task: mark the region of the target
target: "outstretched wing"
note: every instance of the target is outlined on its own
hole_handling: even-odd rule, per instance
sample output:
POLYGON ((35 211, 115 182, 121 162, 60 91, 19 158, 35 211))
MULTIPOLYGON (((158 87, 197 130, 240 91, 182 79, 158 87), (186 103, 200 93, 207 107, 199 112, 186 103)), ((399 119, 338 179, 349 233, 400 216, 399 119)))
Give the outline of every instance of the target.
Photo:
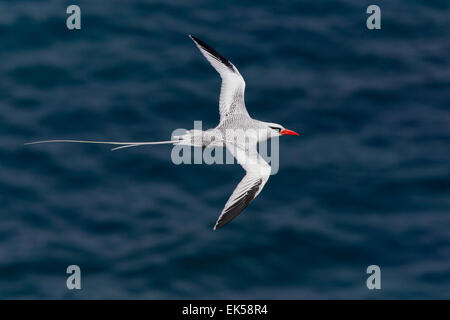
POLYGON ((221 76, 222 80, 219 105, 220 121, 226 118, 228 115, 240 113, 249 116, 244 103, 245 81, 237 69, 232 63, 211 47, 197 38, 191 35, 189 36, 194 42, 205 57, 221 76))
POLYGON ((247 173, 237 186, 228 200, 214 227, 214 231, 228 223, 242 212, 249 204, 262 190, 270 175, 271 169, 270 165, 256 152, 256 142, 254 149, 243 149, 235 144, 227 143, 227 148, 233 155, 241 166, 245 169, 247 173))

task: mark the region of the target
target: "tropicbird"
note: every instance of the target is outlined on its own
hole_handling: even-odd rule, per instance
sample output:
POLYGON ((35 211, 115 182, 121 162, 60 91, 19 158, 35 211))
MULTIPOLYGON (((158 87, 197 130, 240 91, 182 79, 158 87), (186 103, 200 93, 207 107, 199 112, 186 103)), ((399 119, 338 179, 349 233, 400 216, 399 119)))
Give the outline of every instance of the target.
POLYGON ((271 172, 271 167, 261 156, 257 150, 257 144, 266 140, 283 135, 298 135, 298 133, 285 128, 280 124, 261 121, 251 118, 247 111, 244 100, 245 82, 237 68, 227 59, 207 44, 194 36, 189 35, 203 55, 219 74, 222 80, 219 103, 220 120, 217 127, 206 131, 192 130, 181 136, 175 136, 173 140, 153 142, 124 142, 80 140, 48 140, 32 142, 26 144, 33 144, 57 142, 91 143, 117 145, 112 150, 146 145, 165 144, 196 146, 204 148, 211 147, 226 147, 247 173, 237 186, 226 203, 214 227, 214 231, 223 226, 240 214, 261 191, 268 180, 271 172))

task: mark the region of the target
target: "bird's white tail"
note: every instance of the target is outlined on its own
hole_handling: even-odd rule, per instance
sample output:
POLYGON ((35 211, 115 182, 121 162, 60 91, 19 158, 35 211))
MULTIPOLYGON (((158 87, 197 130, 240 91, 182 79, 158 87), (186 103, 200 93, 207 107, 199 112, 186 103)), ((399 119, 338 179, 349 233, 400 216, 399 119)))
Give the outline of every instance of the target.
POLYGON ((105 141, 101 141, 79 140, 44 140, 42 141, 37 141, 33 142, 25 143, 25 145, 29 145, 45 143, 59 143, 57 142, 66 143, 81 143, 96 144, 100 144, 119 145, 119 147, 115 147, 111 149, 112 151, 124 148, 134 147, 138 146, 149 145, 166 144, 173 143, 178 143, 181 141, 179 140, 160 141, 154 142, 125 142, 105 141))

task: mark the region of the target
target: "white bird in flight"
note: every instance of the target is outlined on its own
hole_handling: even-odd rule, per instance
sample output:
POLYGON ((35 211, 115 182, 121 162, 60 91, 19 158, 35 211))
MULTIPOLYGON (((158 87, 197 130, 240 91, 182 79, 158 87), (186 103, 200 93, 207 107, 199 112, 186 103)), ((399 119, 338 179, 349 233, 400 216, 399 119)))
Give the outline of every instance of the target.
POLYGON ((79 140, 49 140, 26 143, 26 145, 33 144, 59 142, 87 143, 117 145, 112 150, 146 145, 167 144, 195 146, 204 148, 211 147, 226 147, 247 173, 237 186, 226 203, 215 225, 214 230, 222 227, 240 214, 261 191, 269 178, 271 171, 271 167, 261 156, 257 150, 257 143, 282 135, 298 135, 298 133, 285 128, 279 124, 260 121, 251 118, 247 111, 244 100, 245 82, 238 70, 232 63, 204 42, 193 36, 189 35, 203 55, 221 76, 222 80, 219 103, 220 121, 216 128, 204 131, 198 130, 189 130, 186 134, 174 137, 175 140, 152 142, 123 142, 79 140))

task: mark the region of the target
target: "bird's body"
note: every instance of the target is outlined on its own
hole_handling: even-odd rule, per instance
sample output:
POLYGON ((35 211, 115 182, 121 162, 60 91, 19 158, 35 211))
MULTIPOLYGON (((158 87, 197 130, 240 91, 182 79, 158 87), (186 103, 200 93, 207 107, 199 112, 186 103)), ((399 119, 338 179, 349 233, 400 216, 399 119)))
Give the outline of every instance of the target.
POLYGON ((253 199, 261 192, 271 173, 271 167, 259 154, 257 150, 258 143, 282 135, 299 135, 293 131, 289 130, 278 124, 261 121, 251 118, 246 108, 244 99, 245 87, 245 81, 235 66, 229 61, 208 45, 194 36, 190 36, 201 52, 221 76, 222 82, 219 105, 220 120, 217 127, 205 131, 197 130, 190 130, 179 136, 175 136, 172 140, 156 142, 119 142, 97 141, 65 140, 50 140, 34 142, 29 144, 52 142, 64 142, 97 143, 116 145, 112 150, 147 145, 171 143, 175 145, 185 145, 204 148, 219 147, 226 147, 247 173, 237 186, 226 203, 213 229, 218 229, 229 222, 242 212, 253 199))

